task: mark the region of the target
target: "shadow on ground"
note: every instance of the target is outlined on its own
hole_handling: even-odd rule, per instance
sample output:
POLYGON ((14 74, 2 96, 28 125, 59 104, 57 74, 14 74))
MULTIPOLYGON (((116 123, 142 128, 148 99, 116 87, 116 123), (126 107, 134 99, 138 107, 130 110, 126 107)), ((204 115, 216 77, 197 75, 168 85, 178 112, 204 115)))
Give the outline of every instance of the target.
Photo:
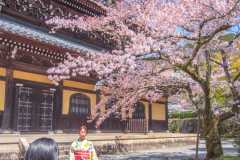
POLYGON ((125 154, 128 154, 128 152, 127 148, 123 143, 121 139, 121 136, 115 136, 115 144, 107 144, 100 147, 101 146, 95 146, 96 151, 98 156, 105 155, 107 154, 108 155, 125 154))

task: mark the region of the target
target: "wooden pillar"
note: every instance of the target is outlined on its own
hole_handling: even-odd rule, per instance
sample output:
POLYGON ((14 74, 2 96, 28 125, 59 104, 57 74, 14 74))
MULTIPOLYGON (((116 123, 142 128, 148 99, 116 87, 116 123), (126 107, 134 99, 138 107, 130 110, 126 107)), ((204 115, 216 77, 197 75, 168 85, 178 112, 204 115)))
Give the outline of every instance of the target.
POLYGON ((12 107, 13 105, 12 109, 11 128, 15 131, 17 131, 18 115, 18 109, 19 97, 19 93, 20 87, 18 85, 22 86, 22 84, 15 84, 18 86, 14 86, 13 89, 13 94, 14 92, 13 96, 13 100, 12 100, 13 102, 12 107))
POLYGON ((149 101, 148 105, 149 103, 148 107, 149 105, 149 131, 152 131, 152 105, 149 101))
POLYGON ((56 102, 53 113, 54 114, 53 117, 53 124, 55 131, 56 134, 60 134, 63 133, 62 128, 62 109, 63 105, 62 107, 63 95, 63 82, 61 81, 60 80, 59 85, 57 88, 56 92, 55 96, 56 94, 55 102, 56 102))
POLYGON ((168 130, 168 97, 166 97, 165 102, 165 112, 166 116, 165 114, 166 120, 166 124, 164 125, 166 125, 164 129, 168 130))
POLYGON ((2 123, 2 129, 1 133, 4 134, 9 134, 13 132, 11 130, 10 132, 11 115, 12 105, 13 89, 13 69, 11 68, 7 68, 6 71, 6 75, 5 92, 5 98, 4 111, 2 123))
MULTIPOLYGON (((96 103, 97 105, 100 101, 100 90, 97 90, 96 97, 96 103)), ((100 124, 96 129, 96 133, 101 133, 100 126, 100 124)), ((97 120, 96 118, 96 120, 95 123, 97 120)))

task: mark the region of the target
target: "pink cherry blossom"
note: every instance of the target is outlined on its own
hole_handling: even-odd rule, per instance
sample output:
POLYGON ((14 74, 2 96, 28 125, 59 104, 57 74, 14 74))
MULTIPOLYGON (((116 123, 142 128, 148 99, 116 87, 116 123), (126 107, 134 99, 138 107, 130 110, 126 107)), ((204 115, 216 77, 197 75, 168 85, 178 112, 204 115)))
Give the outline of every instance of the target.
MULTIPOLYGON (((173 94, 178 94, 184 107, 194 107, 204 118, 205 130, 210 129, 210 123, 217 115, 220 124, 226 114, 229 118, 239 113, 239 93, 240 87, 239 74, 239 70, 232 70, 233 56, 239 54, 239 29, 235 31, 234 35, 230 41, 222 38, 228 36, 233 26, 239 26, 240 20, 240 9, 239 0, 174 0, 170 1, 156 0, 136 1, 134 0, 129 2, 123 1, 118 1, 108 7, 98 2, 99 6, 106 10, 106 15, 95 17, 84 16, 73 20, 55 17, 47 21, 47 24, 53 24, 53 32, 63 28, 69 28, 74 32, 75 28, 86 31, 98 31, 110 36, 111 41, 116 42, 116 48, 110 52, 101 51, 97 53, 89 51, 81 56, 75 57, 68 53, 68 59, 61 63, 57 66, 48 70, 49 77, 56 85, 61 80, 68 79, 72 76, 93 76, 99 79, 102 100, 95 107, 95 115, 91 117, 90 122, 99 117, 96 126, 101 124, 111 113, 116 112, 121 115, 123 120, 127 118, 134 110, 131 106, 138 101, 144 96, 150 103, 153 103, 162 97, 167 97, 173 94), (220 106, 220 102, 215 98, 217 93, 215 91, 219 88, 224 88, 224 94, 229 98, 226 106, 220 106), (100 108, 114 98, 118 98, 120 100, 115 104, 110 109, 98 112, 100 108), (219 108, 228 108, 230 113, 222 112, 225 110, 219 108), (218 54, 221 54, 221 59, 216 58, 218 54)), ((208 153, 206 158, 213 158, 214 153, 208 153)))

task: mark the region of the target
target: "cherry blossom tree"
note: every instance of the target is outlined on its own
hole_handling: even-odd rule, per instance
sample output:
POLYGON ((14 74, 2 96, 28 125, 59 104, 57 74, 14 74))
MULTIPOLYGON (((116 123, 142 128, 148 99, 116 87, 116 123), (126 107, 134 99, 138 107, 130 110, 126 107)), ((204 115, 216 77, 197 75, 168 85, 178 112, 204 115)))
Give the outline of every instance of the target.
POLYGON ((49 77, 56 85, 61 80, 68 79, 72 76, 81 75, 98 77, 99 81, 96 86, 102 92, 102 99, 95 107, 96 114, 92 116, 90 121, 98 117, 97 125, 99 125, 114 112, 125 120, 134 110, 132 106, 136 101, 143 97, 153 102, 162 97, 166 97, 174 93, 183 94, 187 93, 189 101, 186 101, 185 105, 189 104, 197 109, 198 113, 203 116, 204 136, 206 140, 207 154, 206 159, 218 157, 223 154, 218 129, 218 125, 224 120, 239 114, 240 100, 239 90, 240 86, 239 81, 240 71, 231 69, 231 65, 234 61, 233 57, 239 55, 239 50, 238 45, 240 38, 239 22, 240 8, 239 0, 145 0, 132 0, 130 1, 118 1, 109 6, 105 6, 100 3, 97 4, 106 10, 106 14, 98 17, 76 17, 76 19, 64 19, 57 17, 47 21, 48 24, 53 24, 52 32, 65 28, 70 28, 73 32, 77 29, 88 31, 94 31, 103 33, 116 44, 116 49, 109 52, 104 51, 97 53, 93 52, 83 53, 77 52, 78 56, 74 56, 68 53, 68 59, 54 68, 48 69, 49 77), (218 113, 213 109, 219 102, 215 97, 217 88, 225 88, 224 93, 229 96, 228 104, 229 110, 224 112, 218 113), (110 102, 114 98, 120 99, 112 107, 107 110, 102 110, 100 107, 110 102), (230 41, 223 38, 228 35, 230 31, 235 31, 230 41))

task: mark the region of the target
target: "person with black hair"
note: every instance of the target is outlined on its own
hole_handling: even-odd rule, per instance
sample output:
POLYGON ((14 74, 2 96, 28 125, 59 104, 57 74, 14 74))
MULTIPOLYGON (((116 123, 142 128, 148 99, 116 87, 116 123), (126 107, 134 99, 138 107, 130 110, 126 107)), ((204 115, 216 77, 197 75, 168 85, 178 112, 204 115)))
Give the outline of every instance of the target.
POLYGON ((95 149, 92 142, 90 141, 86 138, 88 131, 86 126, 81 126, 78 131, 79 137, 80 138, 76 141, 72 143, 69 153, 68 160, 98 160, 98 157, 95 149))
POLYGON ((25 160, 58 160, 58 158, 59 152, 58 147, 56 143, 53 139, 49 138, 47 138, 43 137, 43 138, 36 139, 36 140, 32 142, 27 151, 25 160))

